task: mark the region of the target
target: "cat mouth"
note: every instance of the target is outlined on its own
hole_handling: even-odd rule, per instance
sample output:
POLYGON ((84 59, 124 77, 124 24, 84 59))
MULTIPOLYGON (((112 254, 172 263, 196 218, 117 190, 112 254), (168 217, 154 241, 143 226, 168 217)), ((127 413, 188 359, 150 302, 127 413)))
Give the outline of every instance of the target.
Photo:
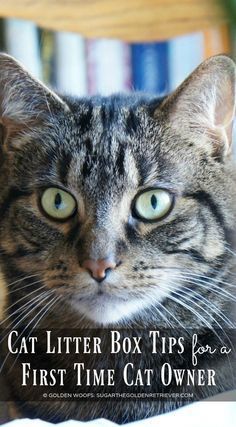
POLYGON ((122 302, 120 301, 127 302, 129 298, 125 297, 116 295, 112 295, 102 290, 98 290, 96 293, 92 294, 85 295, 79 296, 81 295, 76 296, 76 299, 81 302, 84 301, 92 303, 92 302, 96 303, 109 302, 122 302))
POLYGON ((83 316, 99 325, 111 325, 118 324, 126 319, 131 319, 138 311, 142 309, 143 305, 143 299, 133 299, 127 296, 117 295, 111 295, 104 291, 100 291, 90 295, 78 296, 71 301, 74 309, 78 314, 79 316, 83 316))

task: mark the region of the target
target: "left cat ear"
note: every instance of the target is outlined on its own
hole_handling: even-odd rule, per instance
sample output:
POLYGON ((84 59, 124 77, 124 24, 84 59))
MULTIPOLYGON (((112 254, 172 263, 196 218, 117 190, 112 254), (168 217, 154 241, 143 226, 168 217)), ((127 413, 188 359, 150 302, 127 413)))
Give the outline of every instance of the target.
POLYGON ((167 112, 172 125, 182 132, 188 132, 187 137, 193 140, 195 137, 199 144, 200 135, 212 141, 211 147, 213 154, 217 155, 228 154, 231 146, 233 121, 235 113, 235 91, 236 69, 235 63, 228 57, 223 55, 219 55, 210 58, 202 63, 181 85, 175 92, 165 99, 161 106, 161 110, 167 112))
POLYGON ((6 146, 16 148, 21 146, 26 139, 25 135, 27 131, 34 129, 43 124, 53 122, 60 112, 64 112, 69 110, 67 104, 58 96, 40 82, 34 78, 25 70, 23 66, 10 56, 6 54, 0 54, 0 122, 3 128, 4 140, 6 146))

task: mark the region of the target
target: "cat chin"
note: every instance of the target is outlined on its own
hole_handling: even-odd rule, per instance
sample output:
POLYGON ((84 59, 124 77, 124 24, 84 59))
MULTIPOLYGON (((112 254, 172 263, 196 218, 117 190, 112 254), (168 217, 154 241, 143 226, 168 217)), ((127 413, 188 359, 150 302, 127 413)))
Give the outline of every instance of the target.
POLYGON ((107 326, 111 325, 118 324, 125 326, 125 322, 128 324, 129 320, 133 319, 135 315, 147 306, 142 299, 135 299, 131 301, 126 301, 121 299, 109 297, 110 298, 104 298, 89 299, 81 304, 81 302, 73 303, 73 307, 79 314, 98 325, 103 326, 107 326))

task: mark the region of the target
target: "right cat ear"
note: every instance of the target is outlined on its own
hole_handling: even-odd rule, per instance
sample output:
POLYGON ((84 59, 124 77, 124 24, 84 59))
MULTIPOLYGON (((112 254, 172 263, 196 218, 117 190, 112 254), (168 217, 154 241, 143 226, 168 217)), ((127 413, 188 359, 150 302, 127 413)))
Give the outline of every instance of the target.
POLYGON ((235 115, 235 95, 236 67, 233 61, 228 57, 223 55, 219 55, 210 58, 203 62, 180 86, 176 91, 165 99, 161 106, 161 111, 166 114, 171 122, 171 126, 188 140, 195 142, 200 146, 202 144, 212 154, 221 157, 228 154, 231 148, 233 120, 235 115))
POLYGON ((27 130, 35 128, 45 123, 53 122, 54 117, 54 113, 64 112, 69 110, 68 106, 62 99, 33 77, 13 58, 6 54, 0 54, 0 123, 3 128, 3 141, 8 147, 17 148, 23 143, 24 138, 18 137, 24 135, 27 130))

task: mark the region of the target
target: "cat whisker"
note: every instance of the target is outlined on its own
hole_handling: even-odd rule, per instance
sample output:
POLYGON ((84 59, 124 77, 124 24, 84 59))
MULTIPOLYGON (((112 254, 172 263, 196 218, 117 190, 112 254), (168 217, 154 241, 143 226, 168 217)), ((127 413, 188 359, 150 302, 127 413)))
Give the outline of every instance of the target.
POLYGON ((38 280, 34 282, 27 284, 19 288, 14 289, 8 292, 8 295, 14 293, 18 291, 20 291, 24 289, 39 283, 43 283, 42 282, 41 278, 40 280, 38 280))
POLYGON ((236 302, 236 298, 233 294, 222 288, 218 288, 220 287, 216 285, 216 282, 219 286, 220 284, 224 284, 220 279, 218 280, 210 278, 206 276, 194 274, 190 273, 191 274, 184 274, 181 272, 173 276, 171 273, 171 277, 177 280, 182 279, 186 279, 186 280, 189 284, 193 283, 198 285, 208 290, 211 289, 212 292, 218 295, 222 298, 224 298, 236 302), (205 278, 207 280, 202 280, 205 278))
POLYGON ((230 300, 234 300, 235 296, 226 290, 216 285, 217 282, 220 286, 223 283, 219 280, 218 282, 212 281, 211 278, 199 275, 183 274, 182 272, 173 277, 177 278, 176 279, 180 278, 186 279, 189 283, 189 284, 193 283, 197 283, 202 284, 204 288, 208 290, 211 289, 211 291, 217 294, 222 297, 223 295, 226 299, 226 297, 230 300))
MULTIPOLYGON (((176 303, 180 305, 193 314, 197 319, 201 321, 203 325, 210 329, 212 329, 212 325, 203 317, 195 310, 190 306, 189 306, 182 301, 181 298, 178 298, 178 299, 173 296, 174 291, 173 288, 169 287, 166 287, 166 284, 165 287, 171 294, 167 294, 166 297, 167 299, 171 300, 176 303)), ((181 295, 178 295, 176 291, 175 294, 176 295, 179 297, 181 297, 181 295)), ((175 286, 173 282, 173 286, 175 286)))
POLYGON ((195 302, 196 301, 191 300, 191 304, 188 305, 183 302, 183 298, 187 303, 189 302, 189 298, 188 298, 183 295, 179 294, 179 290, 180 289, 176 290, 170 287, 169 286, 169 290, 167 286, 167 288, 172 294, 166 298, 172 298, 173 300, 173 292, 178 298, 178 299, 174 298, 178 304, 178 300, 179 298, 181 302, 181 303, 187 310, 192 312, 199 320, 204 323, 206 327, 214 331, 214 333, 220 341, 222 345, 225 345, 221 338, 217 332, 213 327, 213 325, 206 320, 199 312, 195 310, 192 306, 193 305, 199 310, 207 315, 207 318, 211 318, 213 323, 215 323, 224 334, 228 340, 228 341, 232 347, 233 348, 234 347, 228 335, 226 334, 224 329, 210 313, 201 306, 195 302))
MULTIPOLYGON (((181 274, 177 277, 185 279, 191 284, 191 282, 198 285, 203 288, 207 290, 211 289, 211 291, 218 295, 222 297, 228 298, 231 302, 232 301, 236 302, 236 297, 232 294, 224 289, 218 287, 215 283, 215 280, 213 284, 210 278, 206 281, 201 279, 196 276, 191 277, 191 275, 187 275, 185 276, 181 274)), ((218 282, 219 286, 221 283, 222 282, 218 282)))
POLYGON ((227 246, 224 248, 230 253, 235 256, 236 256, 236 254, 233 250, 232 252, 232 249, 227 246))
MULTIPOLYGON (((158 270, 158 269, 165 270, 175 270, 180 271, 180 266, 175 266, 157 265, 156 267, 154 266, 151 267, 152 271, 153 269, 158 270)), ((198 270, 200 272, 197 272, 197 269, 194 266, 194 270, 197 273, 192 273, 193 269, 188 268, 184 267, 181 266, 181 272, 185 272, 188 273, 188 272, 197 276, 206 276, 204 277, 209 278, 202 272, 204 271, 198 270)), ((212 268, 211 266, 210 271, 211 272, 221 273, 221 269, 212 268)), ((223 281, 221 282, 226 285, 234 287, 235 285, 229 282, 223 281)), ((230 275, 236 277, 236 274, 229 272, 230 275)), ((217 281, 220 279, 212 278, 213 280, 217 281)))
MULTIPOLYGON (((161 302, 153 301, 150 308, 162 318, 167 325, 171 328, 173 327, 171 322, 168 319, 163 313, 162 310, 166 308, 160 303, 161 302), (160 308, 159 310, 158 308, 159 306, 160 308), (158 307, 157 306, 158 304, 158 307)), ((167 309, 166 311, 170 316, 171 314, 167 309)))
POLYGON ((33 278, 37 276, 39 276, 39 274, 31 274, 31 275, 18 277, 18 279, 12 282, 8 283, 7 282, 7 286, 8 288, 22 281, 27 280, 33 278))
POLYGON ((188 270, 182 269, 181 272, 183 271, 190 274, 188 275, 193 277, 193 276, 207 279, 208 280, 214 282, 218 284, 223 284, 231 287, 236 288, 236 286, 235 285, 231 283, 221 279, 220 277, 218 278, 216 278, 208 276, 205 275, 200 272, 198 273, 193 273, 192 270, 188 270))
POLYGON ((43 288, 45 288, 44 284, 43 286, 34 290, 28 294, 25 295, 18 300, 16 301, 7 308, 8 309, 4 311, 6 312, 10 309, 15 305, 22 301, 26 298, 27 298, 32 295, 36 292, 43 288))
MULTIPOLYGON (((19 321, 12 326, 12 329, 14 329, 18 327, 22 322, 25 319, 35 310, 35 308, 39 307, 42 302, 46 301, 47 298, 51 296, 52 292, 48 291, 46 296, 43 297, 45 298, 39 298, 39 302, 38 300, 35 302, 39 303, 35 306, 23 316, 21 316, 19 321), (51 293, 48 293, 49 292, 51 293)), ((7 335, 6 335, 1 339, 0 344, 4 341, 7 335)))
MULTIPOLYGON (((45 318, 51 308, 60 300, 62 296, 60 295, 58 296, 56 296, 49 301, 34 317, 27 325, 18 337, 15 343, 16 344, 19 339, 23 336, 25 332, 35 319, 37 319, 36 322, 33 326, 26 338, 26 342, 32 333, 39 324, 42 319, 45 318), (39 317, 37 320, 38 315, 39 317)), ((18 359, 19 355, 19 353, 18 352, 17 356, 10 369, 9 372, 11 372, 15 365, 18 359)))
MULTIPOLYGON (((8 316, 4 318, 4 319, 0 324, 1 325, 7 321, 12 317, 14 317, 14 320, 16 320, 24 313, 28 310, 29 306, 31 306, 33 302, 34 303, 40 300, 46 293, 47 295, 47 291, 44 291, 42 294, 38 295, 32 299, 22 306, 20 307, 8 316), (19 315, 15 317, 15 316, 19 311, 20 313, 19 315)), ((11 324, 13 323, 11 322, 10 322, 11 324)))
MULTIPOLYGON (((209 277, 210 276, 206 276, 203 272, 199 271, 199 273, 193 273, 193 271, 192 269, 182 268, 181 266, 181 273, 183 272, 188 273, 193 276, 205 278, 212 281, 220 284, 221 283, 227 286, 231 287, 236 288, 236 285, 233 284, 224 280, 221 280, 219 277, 218 279, 209 277)), ((171 267, 165 266, 161 266, 159 265, 155 267, 155 270, 161 269, 164 270, 173 270, 180 271, 180 267, 178 266, 169 266, 171 267)), ((215 269, 213 269, 216 271, 219 271, 215 269)), ((153 265, 152 268, 153 269, 154 269, 153 265)))
MULTIPOLYGON (((22 310, 22 308, 26 307, 26 306, 30 305, 35 298, 38 298, 39 295, 35 295, 37 296, 32 299, 31 299, 22 305, 12 313, 12 315, 18 312, 22 310)), ((4 315, 8 313, 9 309, 13 307, 18 301, 15 302, 15 303, 5 309, 3 312, 4 315)), ((0 323, 0 327, 5 321, 9 320, 8 319, 11 315, 10 316, 4 317, 4 318, 0 323)), ((39 291, 46 288, 43 286, 42 286, 37 289, 39 291)), ((31 292, 30 294, 27 295, 31 295, 31 292)))
MULTIPOLYGON (((188 295, 192 296, 192 295, 198 299, 200 301, 206 306, 209 308, 209 304, 214 311, 218 313, 218 315, 229 327, 233 328, 235 326, 234 325, 230 320, 230 319, 226 317, 222 311, 214 304, 210 301, 206 299, 203 295, 188 287, 183 287, 185 288, 179 288, 178 290, 184 293, 188 296, 188 295)), ((188 283, 189 285, 189 281, 185 279, 181 278, 180 277, 180 282, 188 283)))
MULTIPOLYGON (((230 345, 232 349, 234 349, 234 345, 231 340, 227 333, 226 333, 224 329, 209 312, 204 309, 198 304, 191 300, 191 304, 189 305, 194 304, 199 309, 205 312, 208 317, 210 316, 217 325, 221 331, 222 331, 228 342, 226 343, 230 345)), ((210 326, 210 328, 218 339, 222 346, 225 346, 225 340, 224 342, 218 333, 217 333, 215 329, 210 326)), ((233 377, 234 373, 232 365, 230 361, 229 355, 227 354, 228 363, 233 377)), ((200 315, 194 310, 197 314, 197 316, 202 318, 205 322, 205 324, 207 323, 208 325, 208 322, 206 322, 205 318, 200 315)), ((180 298, 181 298, 181 295, 177 292, 174 291, 175 294, 180 298)), ((188 298, 183 297, 185 298, 184 299, 188 302, 188 298)), ((184 305, 186 308, 188 307, 185 303, 184 305)), ((190 309, 189 307, 190 312, 191 311, 192 311, 192 306, 190 311, 190 309)), ((183 302, 182 300, 181 303, 183 306, 183 302)), ((208 307, 210 307, 209 305, 208 303, 208 307)))
MULTIPOLYGON (((177 319, 175 315, 166 308, 161 302, 154 300, 152 305, 151 306, 152 308, 156 308, 156 304, 157 304, 162 308, 160 309, 164 309, 167 314, 172 317, 175 321, 176 322, 180 325, 180 327, 184 328, 183 324, 178 320, 180 319, 177 319)), ((165 317, 166 322, 169 323, 169 325, 172 329, 173 327, 173 325, 169 322, 167 321, 169 320, 165 317)), ((162 313, 161 313, 158 309, 158 314, 164 314, 162 313)))

